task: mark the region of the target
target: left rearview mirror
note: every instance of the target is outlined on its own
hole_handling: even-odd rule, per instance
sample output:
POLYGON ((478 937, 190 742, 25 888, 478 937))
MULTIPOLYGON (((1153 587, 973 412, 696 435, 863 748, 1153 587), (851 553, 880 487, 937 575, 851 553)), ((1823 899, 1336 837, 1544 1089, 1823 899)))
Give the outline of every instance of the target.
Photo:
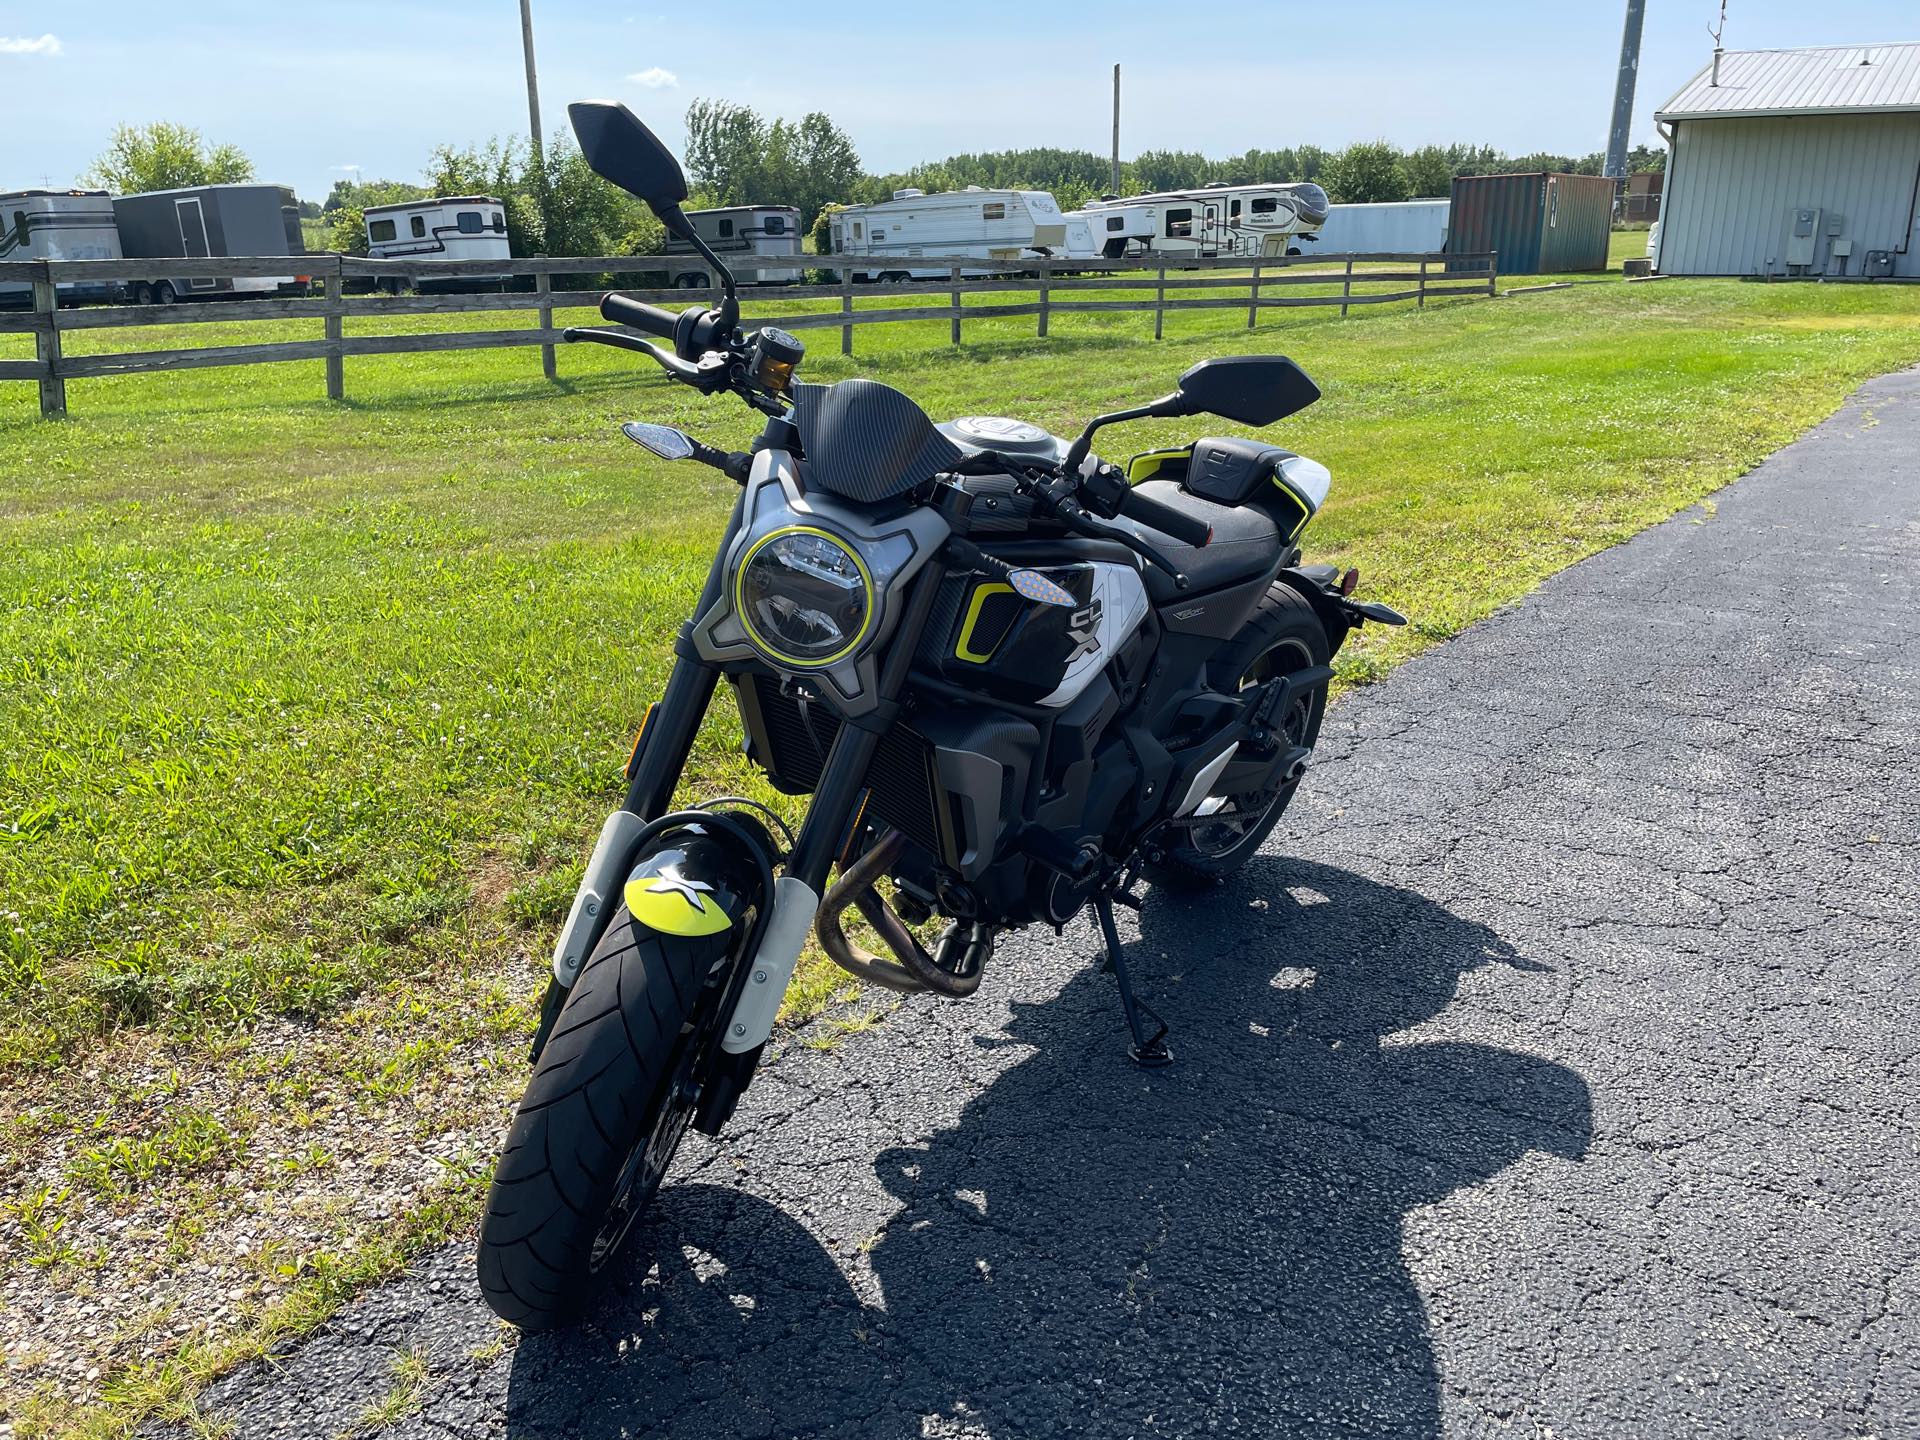
POLYGON ((623 104, 605 101, 579 101, 568 106, 568 112, 583 157, 594 172, 644 201, 657 213, 674 210, 688 197, 688 186, 681 166, 670 150, 623 104))
POLYGON ((1251 426, 1265 426, 1304 409, 1320 397, 1320 390, 1296 364, 1283 356, 1242 356, 1205 360, 1182 374, 1166 414, 1210 414, 1251 426))

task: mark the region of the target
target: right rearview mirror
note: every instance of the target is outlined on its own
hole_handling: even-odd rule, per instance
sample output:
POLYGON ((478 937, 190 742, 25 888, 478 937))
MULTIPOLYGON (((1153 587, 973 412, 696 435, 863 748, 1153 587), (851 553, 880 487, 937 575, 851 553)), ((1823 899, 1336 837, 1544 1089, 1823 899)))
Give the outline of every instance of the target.
POLYGON ((1241 356, 1206 360, 1188 370, 1180 378, 1173 400, 1175 414, 1207 413, 1250 426, 1265 426, 1304 409, 1320 397, 1320 390, 1293 361, 1281 356, 1241 356))
POLYGON ((657 213, 677 208, 689 195, 682 167, 672 153, 625 105, 606 101, 581 101, 569 105, 568 113, 584 159, 594 172, 640 199, 657 213))
POLYGON ((665 460, 674 461, 690 458, 695 452, 693 441, 684 432, 669 426, 649 422, 627 421, 621 427, 627 438, 665 460))

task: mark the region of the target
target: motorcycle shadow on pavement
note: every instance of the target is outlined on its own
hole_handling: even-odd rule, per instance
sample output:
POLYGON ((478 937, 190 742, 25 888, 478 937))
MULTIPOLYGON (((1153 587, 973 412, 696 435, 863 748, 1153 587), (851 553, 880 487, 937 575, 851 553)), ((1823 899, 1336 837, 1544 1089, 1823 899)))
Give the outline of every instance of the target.
POLYGON ((1438 1435, 1439 1381, 1426 1312, 1401 1254, 1407 1211, 1488 1179, 1532 1150, 1580 1160, 1592 1133, 1587 1085, 1568 1067, 1492 1046, 1396 1035, 1441 1013, 1466 973, 1496 964, 1541 973, 1492 932, 1416 895, 1324 864, 1262 856, 1231 883, 1201 898, 1150 897, 1130 950, 1140 987, 1172 1024, 1175 1066, 1144 1073, 1127 1062, 1112 977, 1090 965, 1047 1003, 1016 1002, 1007 1031, 975 1042, 1012 1059, 945 1131, 877 1157, 877 1176, 901 1204, 867 1254, 883 1303, 863 1304, 831 1256, 803 1226, 745 1192, 706 1185, 669 1186, 634 1267, 661 1266, 656 1283, 618 1287, 597 1339, 532 1336, 517 1352, 508 1400, 513 1435, 1179 1435, 1193 1433, 1438 1435), (644 1337, 609 1351, 605 1335, 624 1331, 644 1337), (658 1309, 631 1314, 640 1294, 658 1309))

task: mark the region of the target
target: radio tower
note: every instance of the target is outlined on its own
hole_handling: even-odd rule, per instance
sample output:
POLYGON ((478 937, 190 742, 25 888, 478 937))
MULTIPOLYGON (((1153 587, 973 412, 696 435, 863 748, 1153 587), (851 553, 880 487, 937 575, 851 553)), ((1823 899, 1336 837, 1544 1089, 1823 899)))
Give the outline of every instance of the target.
POLYGON ((1616 209, 1620 189, 1625 177, 1637 73, 1645 9, 1645 0, 1627 0, 1626 13, 1614 99, 1612 122, 1603 173, 1616 181, 1616 209))

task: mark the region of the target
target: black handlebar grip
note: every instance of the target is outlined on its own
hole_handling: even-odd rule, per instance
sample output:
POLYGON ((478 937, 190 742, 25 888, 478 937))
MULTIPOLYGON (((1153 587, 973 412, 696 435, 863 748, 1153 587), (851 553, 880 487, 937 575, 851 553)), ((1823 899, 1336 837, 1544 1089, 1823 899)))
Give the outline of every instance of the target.
POLYGON ((1204 521, 1195 518, 1172 506, 1143 494, 1137 490, 1129 490, 1120 506, 1120 514, 1191 547, 1205 546, 1211 538, 1213 528, 1204 521))
POLYGON ((679 315, 675 312, 634 300, 615 291, 603 295, 599 307, 604 318, 611 322, 649 333, 668 340, 673 340, 679 315))

